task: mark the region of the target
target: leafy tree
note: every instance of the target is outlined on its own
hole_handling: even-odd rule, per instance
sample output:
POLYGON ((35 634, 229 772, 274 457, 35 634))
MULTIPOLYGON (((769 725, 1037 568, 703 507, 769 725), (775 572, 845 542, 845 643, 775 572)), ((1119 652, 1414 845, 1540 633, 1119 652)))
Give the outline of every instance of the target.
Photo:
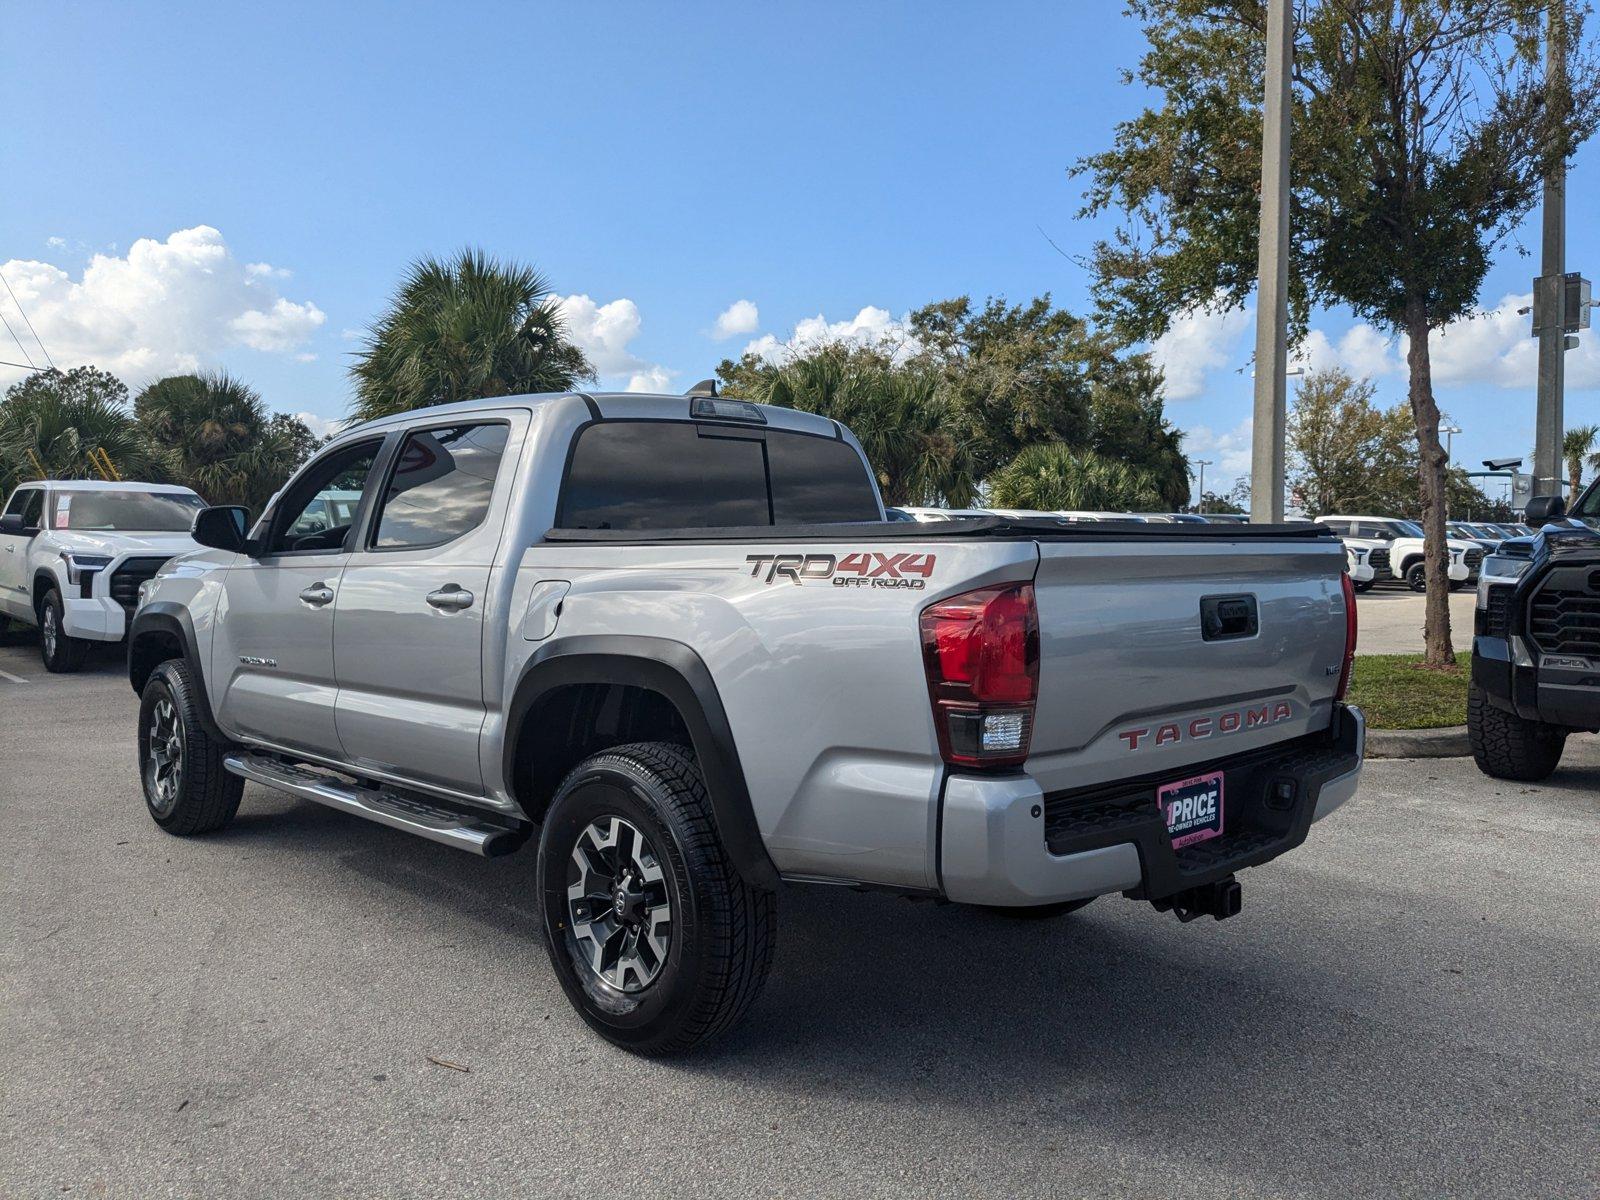
MULTIPOLYGON (((1408 338, 1409 401, 1419 445, 1419 492, 1427 545, 1426 662, 1439 667, 1452 663, 1444 543, 1446 467, 1431 379, 1430 334, 1472 311, 1493 253, 1536 202, 1543 175, 1593 132, 1600 110, 1595 60, 1582 38, 1580 3, 1562 0, 1300 0, 1294 61, 1290 301, 1297 328, 1303 330, 1311 304, 1345 304, 1369 322, 1408 338), (1566 25, 1570 87, 1547 94, 1537 33, 1551 2, 1566 25)), ((1133 78, 1157 97, 1153 106, 1118 126, 1113 147, 1076 165, 1089 179, 1087 212, 1121 207, 1128 223, 1095 251, 1098 300, 1123 334, 1148 338, 1163 333, 1175 313, 1206 304, 1241 305, 1255 281, 1266 7, 1262 0, 1130 0, 1130 12, 1143 22, 1150 47, 1133 78)))
POLYGON ((897 364, 887 349, 834 344, 818 347, 778 367, 748 356, 737 364, 725 362, 718 372, 730 386, 729 392, 760 402, 817 413, 845 424, 858 438, 876 474, 886 505, 969 504, 977 492, 968 454, 958 436, 949 403, 942 395, 938 373, 919 363, 897 364))
POLYGON ((1239 485, 1248 482, 1241 479, 1227 495, 1219 496, 1211 492, 1203 493, 1201 500, 1195 511, 1205 513, 1244 515, 1248 513, 1248 490, 1246 486, 1242 501, 1239 497, 1239 485))
POLYGON ((0 492, 8 492, 18 482, 39 477, 68 479, 101 478, 105 473, 97 459, 102 451, 118 473, 127 478, 151 478, 154 466, 149 446, 127 410, 127 387, 113 375, 92 366, 79 366, 65 372, 55 369, 38 372, 10 386, 0 404, 0 492))
POLYGON ((1165 421, 1161 377, 1145 355, 1129 354, 1116 341, 1065 310, 1055 308, 1048 293, 1019 306, 991 297, 977 310, 966 295, 928 305, 912 313, 908 321, 922 358, 936 366, 979 478, 987 478, 1035 442, 1060 442, 1124 462, 1155 477, 1167 504, 1175 506, 1188 502, 1188 463, 1180 448, 1182 435, 1165 421))
POLYGON ((1600 468, 1600 426, 1590 424, 1571 428, 1565 431, 1563 443, 1563 454, 1569 474, 1569 498, 1575 500, 1581 493, 1584 465, 1600 468))
MULTIPOLYGON (((193 489, 213 504, 243 504, 257 513, 303 458, 292 425, 270 422, 264 403, 252 388, 225 373, 170 376, 151 383, 140 392, 133 405, 136 419, 157 451, 167 477, 193 489)), ((302 424, 288 417, 306 433, 302 424)))
POLYGON ((530 266, 501 262, 468 248, 446 262, 426 257, 412 264, 386 311, 379 317, 351 369, 356 389, 351 416, 364 420, 469 398, 567 390, 595 375, 581 349, 568 340, 546 279, 530 266))
POLYGON ((315 435, 300 417, 284 413, 274 413, 267 422, 268 437, 278 439, 289 448, 289 474, 305 463, 316 450, 329 439, 315 435))
POLYGON ((1085 450, 1075 451, 1062 442, 1037 442, 1023 449, 1014 460, 990 479, 988 500, 994 507, 1051 510, 1098 510, 1127 512, 1160 508, 1162 500, 1158 485, 1150 475, 1125 463, 1085 450))
POLYGON ((1369 380, 1357 380, 1339 368, 1307 374, 1296 390, 1287 425, 1288 482, 1299 503, 1312 515, 1340 513, 1401 513, 1410 511, 1416 494, 1415 438, 1409 413, 1403 406, 1385 410, 1373 405, 1376 388, 1369 380))

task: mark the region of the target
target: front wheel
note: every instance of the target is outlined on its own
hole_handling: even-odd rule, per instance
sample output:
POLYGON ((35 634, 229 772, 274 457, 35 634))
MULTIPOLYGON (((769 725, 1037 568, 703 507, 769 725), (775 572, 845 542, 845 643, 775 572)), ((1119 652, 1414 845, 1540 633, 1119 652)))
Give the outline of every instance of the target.
POLYGON ((228 746, 207 734, 200 713, 200 695, 185 661, 171 659, 154 669, 141 694, 137 742, 139 770, 147 809, 157 824, 168 833, 183 836, 212 832, 228 825, 236 814, 245 780, 226 771, 222 763, 228 746))
POLYGON ((1469 686, 1467 718, 1469 738, 1475 760, 1481 771, 1495 778, 1526 782, 1544 780, 1556 770, 1561 760, 1568 731, 1563 727, 1528 720, 1494 705, 1477 686, 1469 686))
POLYGON ((64 608, 59 592, 52 588, 45 593, 40 608, 40 642, 41 656, 46 669, 52 673, 73 673, 81 668, 89 647, 88 641, 67 635, 64 626, 64 608))
POLYGON ((1411 565, 1405 572, 1405 581, 1413 592, 1426 593, 1426 571, 1424 562, 1418 562, 1411 565))
POLYGON ((771 967, 775 921, 774 895, 745 881, 728 858, 716 834, 709 796, 691 752, 664 742, 619 746, 580 763, 561 785, 546 816, 538 851, 537 875, 549 958, 568 998, 591 1027, 617 1046, 649 1056, 683 1052, 733 1026, 752 1005, 771 967))

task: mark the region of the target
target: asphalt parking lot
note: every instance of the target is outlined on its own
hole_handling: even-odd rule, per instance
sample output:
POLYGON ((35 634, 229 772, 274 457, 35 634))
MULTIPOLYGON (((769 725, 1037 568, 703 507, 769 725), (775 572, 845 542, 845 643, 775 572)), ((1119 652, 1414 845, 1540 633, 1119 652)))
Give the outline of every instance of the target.
POLYGON ((1297 852, 1245 875, 1242 916, 1188 925, 1114 898, 1065 919, 1021 923, 959 908, 820 889, 791 889, 782 896, 777 968, 750 1022, 708 1053, 676 1062, 639 1062, 593 1038, 567 1006, 539 947, 529 857, 484 861, 252 786, 230 831, 196 841, 167 838, 144 815, 134 774, 134 698, 113 655, 76 677, 46 677, 31 646, 0 647, 0 814, 4 815, 0 979, 0 1196, 589 1196, 598 1195, 1396 1196, 1405 1195, 1593 1196, 1600 1191, 1600 870, 1600 743, 1581 738, 1548 786, 1497 785, 1462 760, 1372 762, 1362 793, 1297 852))
MULTIPOLYGON (((1358 596, 1358 654, 1421 654, 1424 648, 1425 597, 1398 585, 1386 584, 1358 596)), ((1470 650, 1472 645, 1476 591, 1472 588, 1450 593, 1452 639, 1458 651, 1470 650)))

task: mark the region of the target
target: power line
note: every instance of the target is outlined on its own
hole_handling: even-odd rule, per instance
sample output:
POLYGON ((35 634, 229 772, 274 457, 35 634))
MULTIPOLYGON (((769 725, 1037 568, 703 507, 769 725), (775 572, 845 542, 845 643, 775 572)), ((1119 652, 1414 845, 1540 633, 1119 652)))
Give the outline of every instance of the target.
POLYGON ((54 364, 42 340, 32 325, 20 301, 16 296, 7 279, 0 272, 0 283, 2 281, 22 316, 24 321, 37 342, 46 359, 49 366, 54 370, 54 364))
POLYGON ((6 366, 33 371, 38 371, 37 367, 31 364, 16 363, 4 360, 0 360, 0 366, 6 366))
POLYGON ((23 356, 29 360, 29 369, 36 371, 40 369, 32 363, 31 355, 21 341, 2 313, 0 313, 0 323, 3 323, 17 345, 23 356))

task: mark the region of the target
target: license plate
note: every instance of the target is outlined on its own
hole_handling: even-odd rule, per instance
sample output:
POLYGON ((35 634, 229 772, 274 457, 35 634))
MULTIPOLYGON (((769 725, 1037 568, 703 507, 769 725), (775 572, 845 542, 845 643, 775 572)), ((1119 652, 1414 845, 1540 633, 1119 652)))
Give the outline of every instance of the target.
POLYGON ((1157 801, 1164 818, 1172 846, 1176 849, 1222 835, 1224 819, 1224 773, 1219 771, 1164 785, 1157 789, 1157 801))

